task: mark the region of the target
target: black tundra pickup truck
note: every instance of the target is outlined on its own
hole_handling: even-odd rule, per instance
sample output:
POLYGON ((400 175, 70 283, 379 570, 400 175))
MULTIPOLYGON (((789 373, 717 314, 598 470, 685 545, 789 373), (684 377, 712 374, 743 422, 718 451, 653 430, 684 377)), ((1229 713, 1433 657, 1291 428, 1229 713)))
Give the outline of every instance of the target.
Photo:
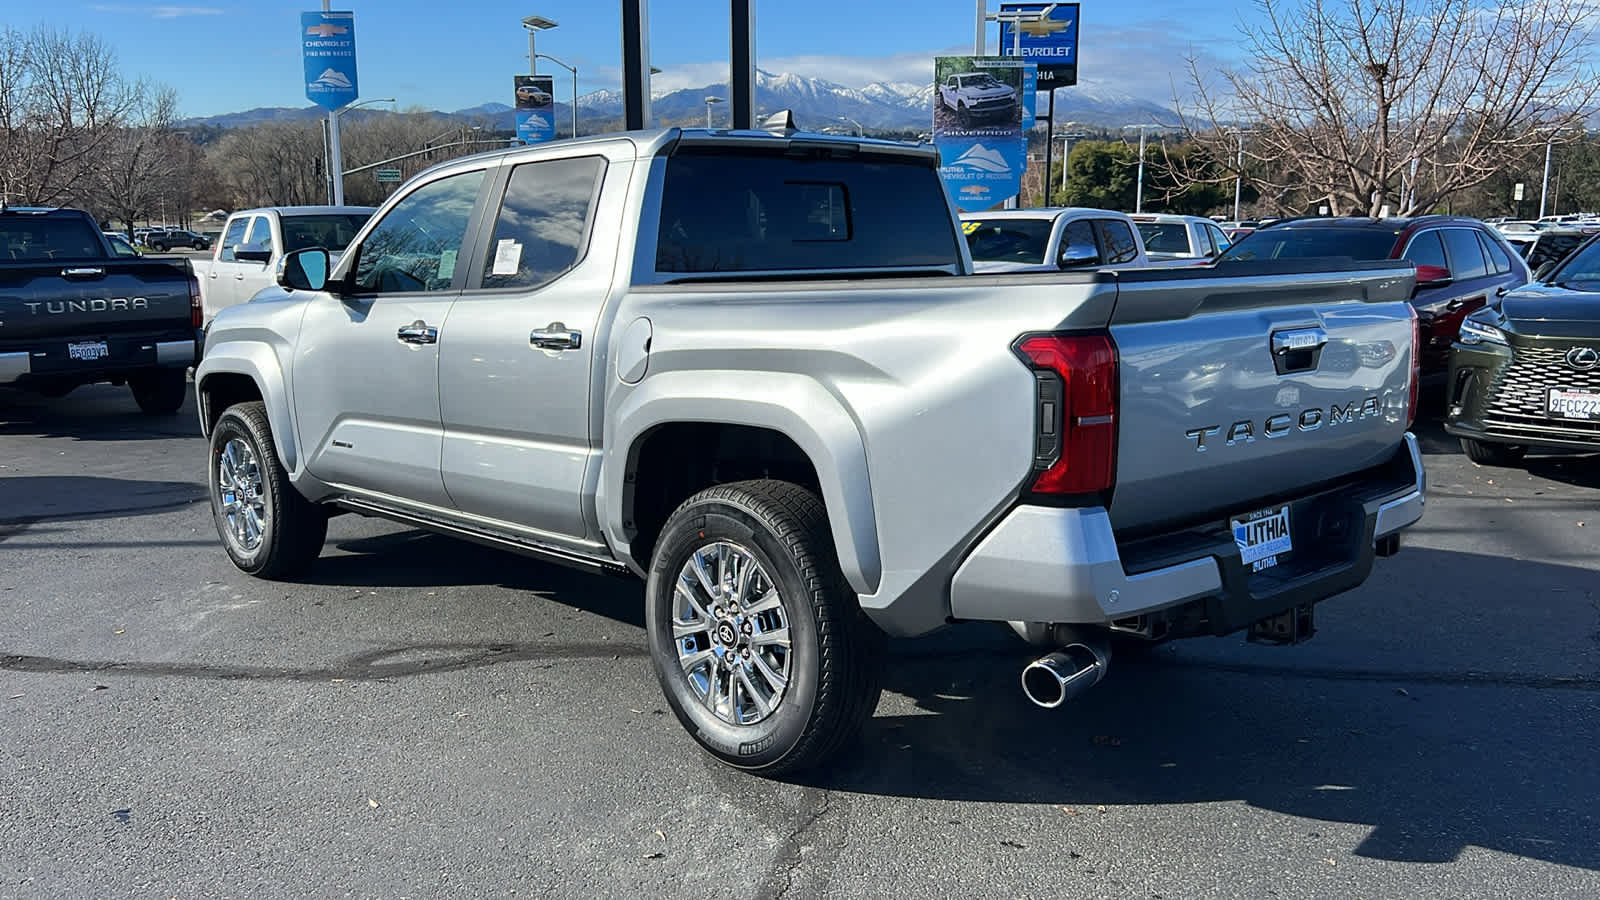
POLYGON ((60 397, 79 385, 100 382, 129 385, 140 410, 153 415, 173 414, 181 407, 187 394, 187 369, 197 361, 197 342, 201 311, 198 283, 188 259, 128 258, 114 255, 93 217, 73 209, 0 208, 0 386, 21 388, 60 397))

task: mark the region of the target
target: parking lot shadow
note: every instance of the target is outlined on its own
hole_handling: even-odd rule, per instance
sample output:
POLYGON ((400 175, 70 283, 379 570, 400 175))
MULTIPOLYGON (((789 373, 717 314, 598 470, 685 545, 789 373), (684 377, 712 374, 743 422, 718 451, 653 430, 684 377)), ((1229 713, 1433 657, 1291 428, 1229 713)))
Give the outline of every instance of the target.
POLYGON ((343 554, 325 554, 297 580, 309 584, 361 587, 438 587, 492 585, 537 593, 546 599, 643 629, 643 584, 632 578, 609 578, 421 530, 408 530, 329 543, 343 554))
POLYGON ((179 412, 166 416, 152 416, 141 413, 127 388, 110 385, 90 385, 78 388, 65 397, 51 398, 17 390, 0 389, 0 435, 31 435, 92 441, 124 441, 199 437, 200 431, 193 398, 189 398, 179 412))
POLYGON ((154 481, 97 476, 54 475, 50 476, 8 476, 0 479, 0 523, 26 523, 44 520, 56 521, 153 514, 205 500, 207 495, 204 485, 192 482, 154 481))
MULTIPOLYGON (((916 713, 877 716, 868 723, 859 750, 831 769, 797 779, 805 785, 861 794, 960 801, 1038 804, 1042 816, 1097 816, 1099 806, 1234 802, 1307 819, 1371 826, 1371 831, 1350 853, 1387 860, 1446 864, 1469 846, 1600 870, 1600 767, 1593 764, 1600 737, 1600 678, 1592 671, 1546 674, 1407 670, 1414 660, 1362 659, 1387 671, 1361 669, 1356 665, 1296 664, 1294 647, 1224 658, 1162 649, 1143 661, 1114 658, 1108 680, 1074 703, 1053 711, 1033 707, 1019 691, 1020 667, 1038 652, 994 630, 957 631, 919 641, 896 643, 886 670, 886 688, 912 699, 916 713)), ((1517 576, 1591 583, 1593 571, 1507 560, 1517 576)), ((1536 636, 1492 633, 1493 623, 1484 622, 1481 636, 1534 652, 1536 636)), ((1600 640, 1583 600, 1567 626, 1584 630, 1580 640, 1600 640)))

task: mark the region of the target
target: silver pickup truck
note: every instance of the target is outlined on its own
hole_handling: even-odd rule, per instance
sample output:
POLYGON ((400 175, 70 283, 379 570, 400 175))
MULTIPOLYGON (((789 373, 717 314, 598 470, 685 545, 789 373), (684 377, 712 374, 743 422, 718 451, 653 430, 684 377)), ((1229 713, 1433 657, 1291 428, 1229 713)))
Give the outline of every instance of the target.
POLYGON ((1409 430, 1417 382, 1411 267, 1389 262, 1294 272, 1264 262, 1230 269, 975 275, 930 149, 796 133, 666 131, 592 137, 486 154, 442 164, 412 179, 377 212, 335 266, 321 249, 288 255, 277 290, 221 312, 211 324, 196 379, 214 517, 225 549, 239 569, 267 578, 301 571, 320 553, 330 513, 374 515, 578 567, 644 578, 649 650, 670 707, 703 748, 733 766, 768 774, 818 764, 841 746, 876 706, 883 635, 916 636, 962 621, 1006 623, 1046 651, 1021 677, 1034 702, 1054 707, 1102 679, 1114 644, 1233 632, 1285 643, 1309 637, 1314 603, 1358 585, 1423 511, 1422 461, 1409 430))

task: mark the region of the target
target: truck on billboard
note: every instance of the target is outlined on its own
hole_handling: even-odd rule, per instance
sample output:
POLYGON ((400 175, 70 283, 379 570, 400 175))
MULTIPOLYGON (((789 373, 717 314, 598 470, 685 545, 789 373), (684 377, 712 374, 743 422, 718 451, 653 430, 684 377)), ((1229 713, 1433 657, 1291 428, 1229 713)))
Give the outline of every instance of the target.
POLYGON ((1032 105, 1030 65, 1016 57, 949 56, 935 58, 935 84, 931 137, 941 156, 941 176, 960 210, 971 211, 987 210, 1019 192, 1026 161, 1025 114, 1032 105))

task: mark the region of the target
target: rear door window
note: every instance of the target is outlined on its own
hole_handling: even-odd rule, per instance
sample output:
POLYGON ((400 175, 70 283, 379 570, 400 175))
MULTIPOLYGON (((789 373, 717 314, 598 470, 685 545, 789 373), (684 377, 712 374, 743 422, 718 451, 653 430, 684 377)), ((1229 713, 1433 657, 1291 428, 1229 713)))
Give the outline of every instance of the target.
POLYGON ((1474 230, 1463 228, 1447 228, 1442 230, 1448 256, 1451 262, 1450 269, 1453 279, 1459 281, 1484 277, 1488 272, 1482 249, 1474 230))
POLYGON ((1438 230, 1428 230, 1415 235, 1405 252, 1404 258, 1419 266, 1428 265, 1446 269, 1449 268, 1438 230))
POLYGON ((597 189, 606 167, 601 157, 584 157, 527 163, 516 167, 512 172, 488 247, 481 288, 534 288, 549 283, 575 266, 584 254, 597 189))
POLYGON ((667 160, 655 268, 662 273, 699 273, 899 268, 954 270, 960 261, 956 231, 937 171, 920 160, 888 158, 833 158, 820 155, 794 156, 719 148, 682 148, 667 160))

